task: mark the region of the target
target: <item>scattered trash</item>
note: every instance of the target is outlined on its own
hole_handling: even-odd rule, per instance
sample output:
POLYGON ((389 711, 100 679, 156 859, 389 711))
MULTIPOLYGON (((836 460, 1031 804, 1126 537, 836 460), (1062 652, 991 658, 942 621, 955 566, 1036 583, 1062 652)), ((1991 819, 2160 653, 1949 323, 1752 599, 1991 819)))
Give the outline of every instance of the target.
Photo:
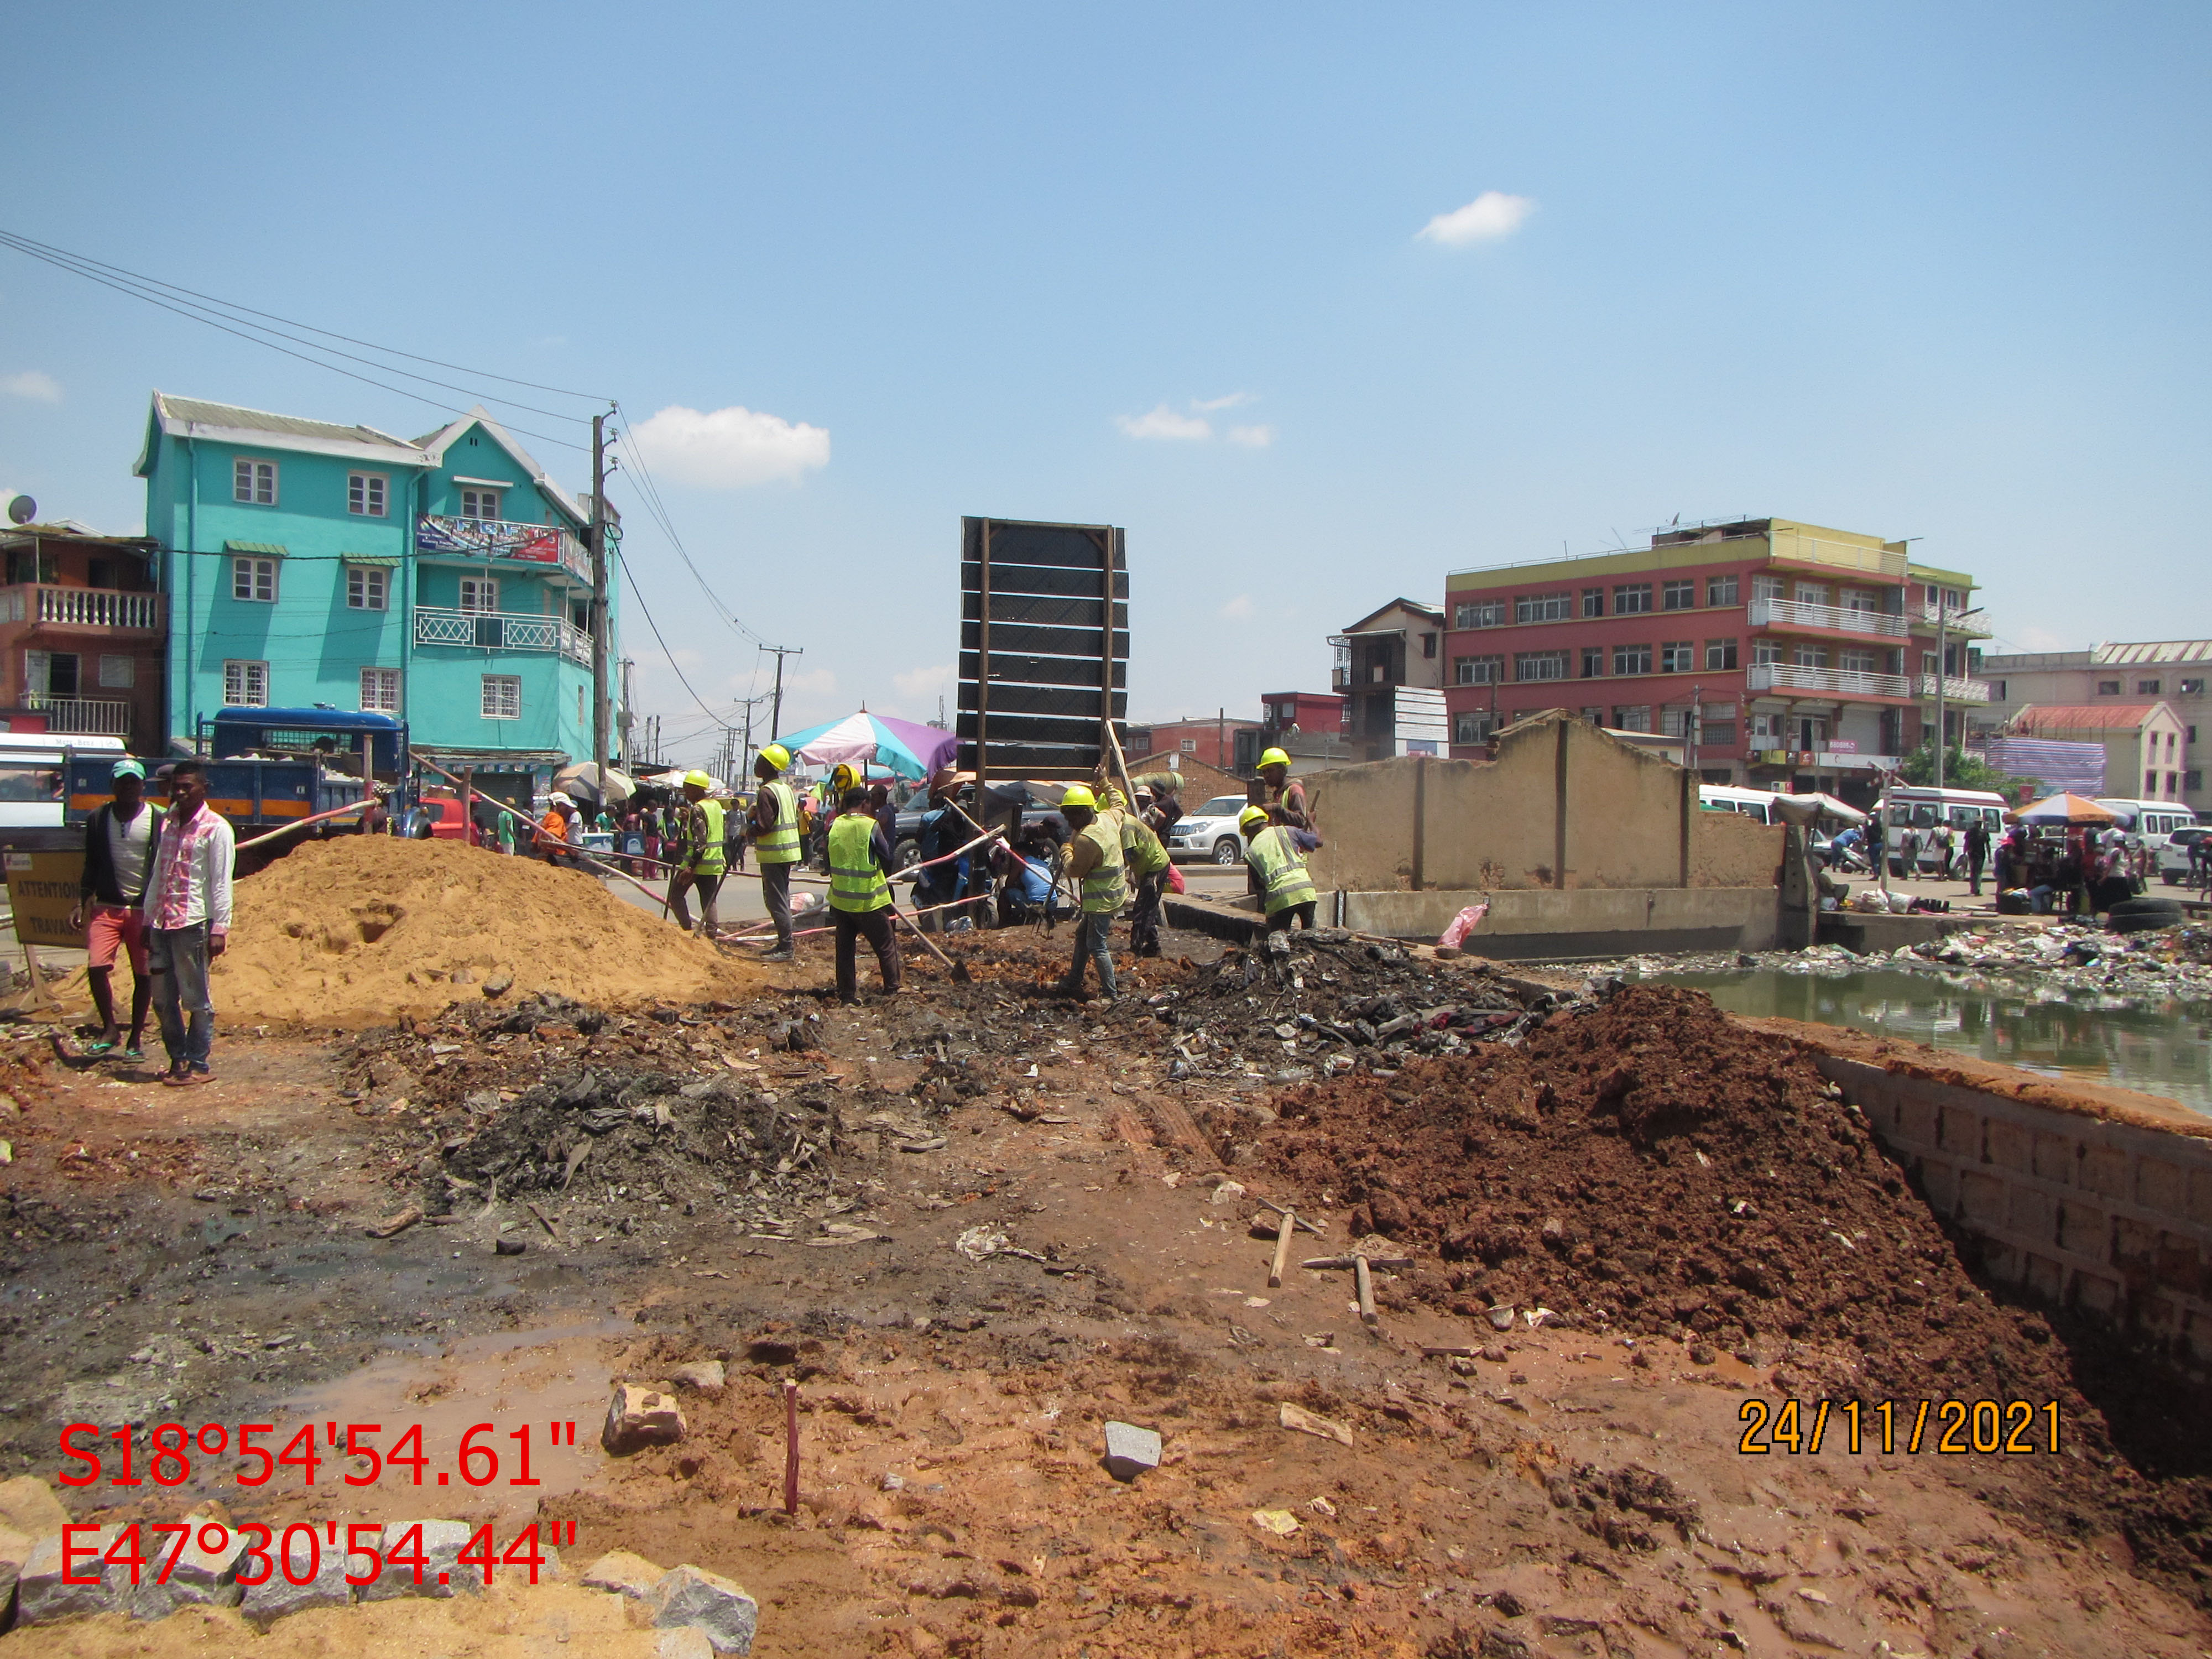
POLYGON ((1252 1516, 1253 1522, 1263 1529, 1276 1535, 1286 1537, 1300 1530, 1300 1522, 1288 1510, 1256 1510, 1252 1516))
POLYGON ((390 1238, 422 1221, 424 1212, 418 1206, 410 1205, 395 1214, 364 1229, 367 1236, 376 1238, 390 1238))
POLYGON ((1334 1441, 1348 1448, 1353 1444, 1352 1431, 1347 1426, 1290 1402, 1281 1402, 1279 1412, 1279 1425, 1284 1428, 1334 1441))

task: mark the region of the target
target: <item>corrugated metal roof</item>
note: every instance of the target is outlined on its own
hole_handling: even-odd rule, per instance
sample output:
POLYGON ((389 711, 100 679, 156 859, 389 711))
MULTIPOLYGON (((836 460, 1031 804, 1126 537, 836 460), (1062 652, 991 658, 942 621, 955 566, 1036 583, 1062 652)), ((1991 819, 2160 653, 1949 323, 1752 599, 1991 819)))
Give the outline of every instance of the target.
POLYGON ((288 548, 283 544, 241 540, 225 540, 225 551, 282 557, 288 556, 288 548))
POLYGON ((2135 729, 2142 726, 2160 704, 2157 702, 2082 705, 2033 705, 2022 708, 2009 723, 2021 734, 2064 731, 2110 731, 2135 729))
POLYGON ((161 393, 159 400, 165 413, 174 419, 207 426, 266 432, 277 435, 380 445, 411 451, 417 446, 367 426, 347 426, 161 393))
POLYGON ((2093 660, 2100 665, 2142 665, 2166 662, 2194 662, 2212 661, 2212 640, 2154 642, 2110 643, 2098 645, 2092 653, 2093 660))

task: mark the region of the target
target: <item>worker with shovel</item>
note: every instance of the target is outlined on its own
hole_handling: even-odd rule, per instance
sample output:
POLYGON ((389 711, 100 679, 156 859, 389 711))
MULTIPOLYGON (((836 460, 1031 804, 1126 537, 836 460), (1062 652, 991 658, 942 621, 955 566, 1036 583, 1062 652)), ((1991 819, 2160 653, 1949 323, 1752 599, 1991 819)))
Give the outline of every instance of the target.
POLYGON ((781 744, 771 743, 761 750, 753 769, 760 784, 749 818, 759 869, 764 904, 775 931, 776 945, 763 959, 771 962, 790 962, 794 955, 789 890, 791 872, 802 855, 799 823, 799 803, 794 791, 781 775, 793 762, 790 753, 781 744))
POLYGON ((1068 974, 1057 988, 1062 994, 1079 1000, 1085 995, 1086 962, 1096 963, 1102 996, 1110 1000, 1117 994, 1110 940, 1111 924, 1125 902, 1125 866, 1118 823, 1101 818, 1092 789, 1080 784, 1069 787, 1060 801, 1060 811, 1073 833, 1068 846, 1066 869, 1079 882, 1080 906, 1073 958, 1068 974))
POLYGON ((1304 854, 1322 845, 1320 838, 1308 830, 1282 823, 1270 823, 1267 809, 1249 805, 1239 817, 1239 826, 1248 838, 1246 856, 1254 890, 1261 896, 1268 933, 1290 932, 1295 920, 1310 930, 1316 925, 1316 890, 1304 861, 1304 854))
POLYGON ((891 849, 867 806, 866 790, 855 787, 847 790, 842 800, 842 811, 830 824, 827 842, 831 879, 829 900, 835 924, 836 981, 839 1000, 848 1005, 857 1005, 857 939, 865 936, 876 953, 885 994, 896 994, 900 988, 902 963, 894 936, 892 901, 887 876, 891 867, 891 849))

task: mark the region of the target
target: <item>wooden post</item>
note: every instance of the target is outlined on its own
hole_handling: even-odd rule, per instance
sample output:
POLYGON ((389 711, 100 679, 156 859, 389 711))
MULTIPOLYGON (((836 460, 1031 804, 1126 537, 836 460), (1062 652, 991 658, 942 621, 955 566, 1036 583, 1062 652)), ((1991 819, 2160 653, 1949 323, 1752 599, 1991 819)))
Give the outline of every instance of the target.
POLYGON ((799 1460, 798 1410, 799 1385, 794 1378, 786 1378, 783 1384, 787 1419, 787 1454, 784 1488, 784 1509, 787 1515, 795 1515, 798 1508, 799 1460))
POLYGON ((980 520, 980 592, 979 611, 975 781, 976 805, 979 816, 986 826, 989 822, 988 741, 988 690, 990 678, 991 571, 991 519, 980 520))
POLYGON ((1270 1288, 1277 1288, 1282 1285, 1291 1244, 1296 1228, 1296 1218, 1289 1209, 1281 1212, 1278 1236, 1268 1280, 1270 1288))
POLYGON ((1368 1258, 1363 1254, 1354 1256, 1355 1282, 1359 1316, 1363 1322, 1372 1329, 1379 1320, 1374 1304, 1371 1273, 1368 1258))
MULTIPOLYGON (((464 844, 473 846, 480 843, 473 817, 473 805, 475 795, 472 765, 464 765, 461 775, 461 798, 459 808, 462 815, 464 844)), ((603 805, 605 788, 603 764, 600 775, 603 805)))

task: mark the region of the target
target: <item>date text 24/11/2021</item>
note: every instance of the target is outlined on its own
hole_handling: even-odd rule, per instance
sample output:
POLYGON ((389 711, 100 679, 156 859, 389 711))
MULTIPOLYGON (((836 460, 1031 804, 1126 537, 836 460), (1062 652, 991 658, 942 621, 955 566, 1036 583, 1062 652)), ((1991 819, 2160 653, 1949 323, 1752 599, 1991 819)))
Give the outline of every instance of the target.
MULTIPOLYGON (((191 1479, 194 1455, 211 1460, 228 1453, 239 1459, 234 1480, 245 1487, 267 1485, 283 1469, 296 1470, 303 1486, 313 1486, 321 1463, 333 1459, 353 1466, 342 1478, 349 1486, 374 1486, 387 1469, 409 1469, 414 1486, 422 1486, 433 1460, 424 1450, 422 1425, 410 1425, 386 1450, 375 1440, 384 1432, 382 1425, 331 1422, 323 1425, 325 1453, 319 1453, 315 1424, 302 1424, 280 1448, 273 1424, 203 1424, 195 1430, 179 1423, 161 1423, 143 1436, 131 1424, 108 1430, 94 1424, 70 1424, 58 1436, 64 1467, 56 1477, 61 1485, 84 1487, 102 1481, 116 1486, 179 1486, 191 1479), (143 1474, 135 1441, 144 1440, 143 1474)), ((447 1486, 453 1473, 469 1486, 484 1486, 498 1480, 501 1465, 495 1423, 473 1424, 461 1435, 451 1469, 434 1470, 434 1485, 447 1486)), ((530 1470, 533 1425, 525 1424, 503 1436, 514 1443, 509 1486, 539 1486, 530 1470)), ((544 1443, 557 1447, 575 1447, 577 1424, 566 1420, 548 1423, 544 1443)))
POLYGON ((1794 1455, 1817 1455, 1827 1442, 1856 1455, 1868 1443, 1877 1444, 1881 1454, 1918 1455, 1926 1442, 1938 1455, 2058 1455, 2062 1444, 2060 1408, 2056 1400, 2039 1403, 2018 1400, 1881 1401, 1866 1407, 1858 1401, 1768 1401, 1753 1396, 1740 1407, 1739 1420, 1747 1425, 1737 1447, 1742 1455, 1766 1455, 1783 1449, 1794 1455))

